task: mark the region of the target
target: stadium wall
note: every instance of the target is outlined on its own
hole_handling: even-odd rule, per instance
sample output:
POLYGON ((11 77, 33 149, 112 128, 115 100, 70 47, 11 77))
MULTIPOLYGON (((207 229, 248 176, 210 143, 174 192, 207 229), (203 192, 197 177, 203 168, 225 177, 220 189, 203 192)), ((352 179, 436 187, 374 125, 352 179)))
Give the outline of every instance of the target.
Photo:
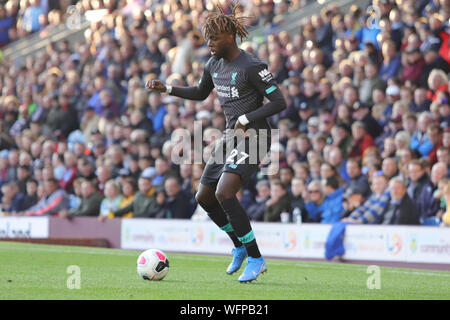
MULTIPOLYGON (((88 239, 107 239, 110 247, 116 248, 142 250, 154 247, 170 252, 209 253, 214 254, 229 254, 232 244, 226 234, 210 222, 196 222, 188 220, 146 219, 115 219, 99 222, 95 217, 82 217, 69 220, 51 217, 0 217, 0 238, 11 238, 88 239)), ((346 252, 343 258, 349 261, 382 261, 411 264, 418 263, 446 265, 450 271, 450 230, 446 228, 422 226, 418 227, 402 226, 358 225, 349 225, 346 230, 344 244, 346 252)), ((297 224, 263 223, 252 223, 262 254, 268 257, 302 259, 324 259, 325 243, 331 225, 319 224, 297 224)))

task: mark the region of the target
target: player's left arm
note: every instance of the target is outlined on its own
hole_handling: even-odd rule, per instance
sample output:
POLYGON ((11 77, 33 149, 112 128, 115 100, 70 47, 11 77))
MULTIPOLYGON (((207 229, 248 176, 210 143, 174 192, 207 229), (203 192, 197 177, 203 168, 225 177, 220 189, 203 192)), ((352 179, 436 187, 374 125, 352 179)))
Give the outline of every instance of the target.
POLYGON ((282 93, 275 81, 272 74, 268 70, 266 65, 262 64, 260 65, 252 66, 247 69, 248 80, 253 87, 262 95, 270 101, 259 108, 240 117, 239 122, 244 125, 254 121, 262 120, 278 113, 285 109, 287 107, 286 102, 282 93))

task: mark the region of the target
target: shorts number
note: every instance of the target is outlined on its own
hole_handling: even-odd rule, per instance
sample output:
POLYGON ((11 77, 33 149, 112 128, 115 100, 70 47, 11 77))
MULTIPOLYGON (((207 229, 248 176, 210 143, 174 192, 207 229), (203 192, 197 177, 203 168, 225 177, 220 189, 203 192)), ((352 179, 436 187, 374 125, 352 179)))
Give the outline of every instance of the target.
MULTIPOLYGON (((229 157, 228 157, 226 162, 229 163, 233 163, 233 158, 239 154, 237 153, 239 153, 237 149, 233 149, 229 157)), ((240 156, 241 155, 243 156, 238 160, 237 160, 236 164, 239 164, 246 160, 245 159, 249 157, 249 155, 248 154, 244 152, 240 152, 240 156)))

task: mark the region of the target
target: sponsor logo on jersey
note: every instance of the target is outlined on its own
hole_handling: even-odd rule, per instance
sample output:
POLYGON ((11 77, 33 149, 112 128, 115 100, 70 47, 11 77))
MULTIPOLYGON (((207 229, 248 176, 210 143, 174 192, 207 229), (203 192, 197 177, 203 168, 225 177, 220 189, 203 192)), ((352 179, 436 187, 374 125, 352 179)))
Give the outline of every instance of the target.
POLYGON ((265 69, 263 70, 258 73, 260 77, 263 81, 268 82, 272 80, 273 79, 273 75, 271 73, 268 69, 265 69))
POLYGON ((235 88, 237 87, 232 87, 231 90, 231 97, 234 98, 239 98, 239 93, 237 89, 235 88))

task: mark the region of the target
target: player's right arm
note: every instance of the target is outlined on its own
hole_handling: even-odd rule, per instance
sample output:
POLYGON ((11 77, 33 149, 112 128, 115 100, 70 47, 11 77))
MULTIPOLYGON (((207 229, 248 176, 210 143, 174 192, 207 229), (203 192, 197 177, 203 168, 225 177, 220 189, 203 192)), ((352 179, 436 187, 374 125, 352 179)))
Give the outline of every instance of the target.
POLYGON ((211 75, 207 67, 205 67, 202 77, 197 86, 181 87, 174 87, 163 84, 160 80, 150 80, 146 83, 145 87, 149 90, 153 90, 161 92, 165 92, 171 95, 191 100, 204 100, 208 97, 214 86, 211 75))

